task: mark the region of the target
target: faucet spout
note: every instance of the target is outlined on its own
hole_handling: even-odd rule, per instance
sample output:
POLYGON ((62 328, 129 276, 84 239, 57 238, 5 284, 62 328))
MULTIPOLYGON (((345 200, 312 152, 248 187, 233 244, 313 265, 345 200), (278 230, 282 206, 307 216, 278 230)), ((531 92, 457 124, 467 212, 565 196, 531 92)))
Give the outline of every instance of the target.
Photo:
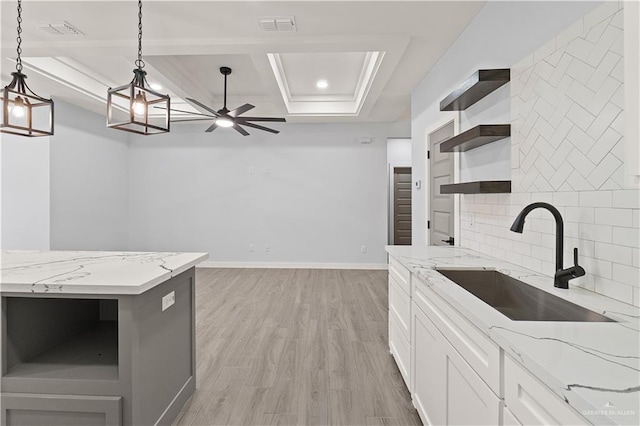
POLYGON ((574 261, 575 265, 571 268, 563 269, 564 237, 564 224, 563 219, 558 209, 547 203, 541 202, 537 202, 527 205, 518 215, 511 226, 510 230, 517 233, 522 233, 524 228, 525 220, 526 216, 534 209, 541 208, 548 210, 554 217, 556 224, 556 241, 555 266, 556 272, 554 278, 554 287, 568 289, 568 280, 585 275, 584 269, 577 264, 577 247, 574 251, 574 261))

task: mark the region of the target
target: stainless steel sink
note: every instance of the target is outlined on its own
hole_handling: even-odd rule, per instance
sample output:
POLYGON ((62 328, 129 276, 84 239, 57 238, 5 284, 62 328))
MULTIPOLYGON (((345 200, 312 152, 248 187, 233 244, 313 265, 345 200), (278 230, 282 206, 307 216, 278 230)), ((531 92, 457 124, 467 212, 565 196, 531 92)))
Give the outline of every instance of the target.
POLYGON ((438 272, 511 319, 518 321, 558 321, 581 322, 616 322, 611 319, 529 285, 523 282, 496 271, 488 270, 446 270, 438 269, 438 272))

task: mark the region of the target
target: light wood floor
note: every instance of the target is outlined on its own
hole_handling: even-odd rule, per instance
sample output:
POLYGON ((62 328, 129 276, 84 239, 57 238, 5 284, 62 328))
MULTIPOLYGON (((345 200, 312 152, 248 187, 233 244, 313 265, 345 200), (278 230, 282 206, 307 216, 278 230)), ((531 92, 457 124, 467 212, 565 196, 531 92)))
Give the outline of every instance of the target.
POLYGON ((260 269, 198 269, 196 285, 197 375, 197 389, 177 419, 174 425, 421 425, 399 372, 388 350, 387 271, 260 269))

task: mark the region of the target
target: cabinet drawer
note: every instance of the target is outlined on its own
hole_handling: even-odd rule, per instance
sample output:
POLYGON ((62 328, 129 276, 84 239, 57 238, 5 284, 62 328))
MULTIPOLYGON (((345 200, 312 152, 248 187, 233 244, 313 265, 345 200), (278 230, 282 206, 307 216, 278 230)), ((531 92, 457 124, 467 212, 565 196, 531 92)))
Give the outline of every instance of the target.
POLYGON ((417 306, 424 311, 451 344, 471 366, 475 371, 488 385, 496 395, 502 396, 500 385, 500 368, 501 350, 499 346, 480 331, 453 308, 419 280, 414 280, 413 299, 417 306))
POLYGON ((411 342, 410 330, 411 312, 411 300, 408 294, 403 291, 400 286, 392 276, 389 277, 389 311, 394 313, 397 316, 398 324, 406 339, 411 342))
POLYGON ((121 409, 122 397, 94 396, 63 395, 15 393, 3 393, 1 398, 2 406, 2 425, 11 426, 46 426, 54 424, 71 426, 75 425, 115 426, 121 425, 122 414, 121 409))
POLYGON ((390 280, 391 278, 395 279, 402 289, 407 295, 411 295, 411 274, 409 270, 402 265, 396 260, 390 256, 389 261, 389 266, 388 270, 390 280))
POLYGON ((505 403, 523 425, 573 425, 588 424, 588 422, 571 407, 517 363, 509 357, 505 357, 505 372, 504 376, 505 386, 505 403))
POLYGON ((394 357, 406 385, 410 392, 412 391, 410 369, 411 353, 411 348, 409 342, 404 336, 399 325, 400 322, 394 313, 390 311, 389 318, 389 340, 390 352, 394 357))

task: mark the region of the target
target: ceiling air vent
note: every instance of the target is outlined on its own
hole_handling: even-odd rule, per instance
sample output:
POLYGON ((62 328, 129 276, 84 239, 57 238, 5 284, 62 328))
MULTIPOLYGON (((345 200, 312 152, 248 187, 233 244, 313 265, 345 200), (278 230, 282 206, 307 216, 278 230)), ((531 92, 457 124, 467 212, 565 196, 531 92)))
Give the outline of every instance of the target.
POLYGON ((58 21, 60 22, 43 23, 35 24, 38 28, 50 35, 61 36, 84 36, 84 34, 79 30, 72 25, 65 21, 58 21))
POLYGON ((258 19, 258 23, 261 30, 269 32, 289 32, 296 31, 296 27, 295 20, 293 16, 286 16, 284 17, 263 17, 258 19))

